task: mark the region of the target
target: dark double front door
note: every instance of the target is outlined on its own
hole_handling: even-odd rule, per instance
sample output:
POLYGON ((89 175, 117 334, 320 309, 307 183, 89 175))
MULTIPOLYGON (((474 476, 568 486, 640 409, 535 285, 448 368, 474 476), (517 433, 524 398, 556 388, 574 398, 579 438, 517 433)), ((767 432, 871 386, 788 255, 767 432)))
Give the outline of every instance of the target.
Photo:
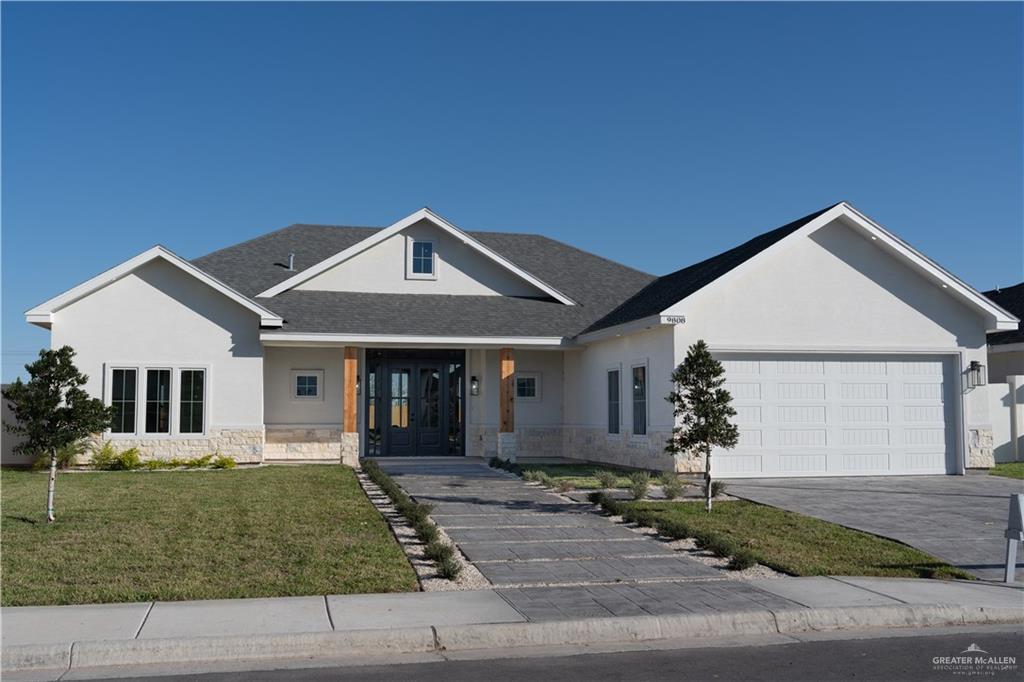
POLYGON ((367 418, 368 454, 383 456, 434 456, 463 454, 463 353, 446 353, 441 356, 409 352, 375 351, 368 365, 367 418))

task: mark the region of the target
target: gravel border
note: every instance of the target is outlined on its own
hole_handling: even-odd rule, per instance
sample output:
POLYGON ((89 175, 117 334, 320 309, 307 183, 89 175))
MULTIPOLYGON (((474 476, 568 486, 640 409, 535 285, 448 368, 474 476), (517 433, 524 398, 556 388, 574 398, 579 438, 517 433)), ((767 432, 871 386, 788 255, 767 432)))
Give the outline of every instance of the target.
POLYGON ((492 584, 482 575, 476 567, 463 556, 457 544, 451 541, 441 526, 435 523, 442 541, 452 545, 456 550, 454 557, 462 566, 459 576, 455 581, 442 578, 437 575, 437 567, 434 562, 424 557, 425 544, 420 541, 411 525, 396 509, 390 498, 361 470, 356 470, 357 478, 365 493, 370 501, 387 522, 415 572, 422 591, 429 592, 473 590, 490 588, 492 584))

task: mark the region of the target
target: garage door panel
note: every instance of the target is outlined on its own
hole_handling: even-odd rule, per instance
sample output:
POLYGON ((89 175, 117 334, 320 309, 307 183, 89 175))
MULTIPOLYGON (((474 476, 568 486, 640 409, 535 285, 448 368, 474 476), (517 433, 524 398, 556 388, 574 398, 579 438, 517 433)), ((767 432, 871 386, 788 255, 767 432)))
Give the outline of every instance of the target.
POLYGON ((868 356, 764 353, 723 356, 727 388, 732 393, 741 443, 732 451, 717 451, 712 467, 716 477, 918 474, 946 473, 953 470, 955 443, 950 395, 953 374, 951 360, 922 356, 868 356))

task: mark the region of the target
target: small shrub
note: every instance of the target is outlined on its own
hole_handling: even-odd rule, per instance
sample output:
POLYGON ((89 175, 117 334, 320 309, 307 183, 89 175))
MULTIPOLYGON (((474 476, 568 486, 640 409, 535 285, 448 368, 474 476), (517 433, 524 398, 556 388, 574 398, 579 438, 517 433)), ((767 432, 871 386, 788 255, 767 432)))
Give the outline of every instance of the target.
POLYGON ((634 500, 640 500, 646 495, 650 482, 650 474, 644 470, 631 473, 629 477, 630 482, 629 489, 634 500))
MULTIPOLYGON (((62 447, 57 448, 57 468, 64 469, 76 466, 78 456, 85 453, 87 449, 86 441, 82 440, 74 442, 62 447)), ((39 454, 32 464, 32 469, 44 469, 49 468, 51 459, 49 451, 39 454)))
POLYGON ((164 460, 155 459, 149 460, 143 463, 142 467, 146 469, 151 471, 156 470, 167 468, 167 464, 164 460))
POLYGON ((590 503, 595 505, 602 506, 604 501, 605 495, 602 491, 592 491, 587 494, 587 498, 590 503))
POLYGON ((427 544, 424 550, 424 556, 428 559, 439 563, 454 556, 454 548, 449 544, 436 540, 427 544))
POLYGON ((602 470, 595 472, 594 477, 604 489, 615 488, 618 483, 618 475, 614 472, 606 470, 602 470))
POLYGON ((728 564, 728 568, 732 570, 744 570, 752 567, 757 564, 757 557, 751 550, 744 548, 740 548, 733 553, 728 564))
POLYGON ((717 556, 725 558, 729 557, 740 550, 734 541, 721 534, 713 532, 705 532, 697 534, 696 539, 697 546, 708 551, 717 556))
POLYGON ((621 501, 611 497, 612 496, 605 495, 602 500, 602 506, 607 513, 616 516, 622 516, 626 510, 625 504, 621 501))
POLYGON ((209 466, 213 458, 212 453, 207 455, 186 460, 184 466, 191 469, 196 468, 205 468, 209 466))
POLYGON ((444 579, 452 580, 456 580, 460 575, 462 568, 461 564, 456 560, 454 556, 450 556, 438 562, 438 576, 444 579))
POLYGON ((523 471, 522 477, 524 481, 531 482, 537 482, 539 477, 540 471, 532 469, 527 470, 523 471))
MULTIPOLYGON (((726 489, 726 485, 723 481, 717 480, 713 480, 711 483, 711 494, 713 499, 725 493, 726 489)), ((702 495, 706 497, 707 493, 707 480, 702 485, 702 495)))
POLYGON ((575 489, 575 485, 571 481, 567 480, 559 480, 555 486, 555 490, 560 493, 564 493, 572 491, 575 489))
POLYGON ((682 494, 685 484, 677 475, 667 475, 662 477, 662 490, 667 500, 673 500, 677 498, 682 494))
POLYGON ((217 469, 231 469, 236 467, 236 462, 232 457, 218 454, 213 460, 211 464, 212 468, 217 469))
POLYGON ((555 480, 549 475, 545 472, 539 471, 537 476, 537 480, 543 487, 551 488, 555 486, 555 480))
POLYGON ((117 452, 110 441, 106 441, 100 449, 94 451, 92 457, 92 464, 96 469, 105 470, 130 470, 140 468, 142 464, 138 448, 130 448, 122 452, 117 452))
POLYGON ((621 515, 625 521, 634 523, 643 527, 653 527, 657 521, 657 515, 652 511, 627 507, 622 510, 621 515))
POLYGON ((428 545, 439 540, 439 532, 435 524, 425 518, 415 524, 413 528, 418 538, 423 542, 428 545))
POLYGON ((665 518, 660 518, 655 521, 655 527, 661 535, 675 540, 679 540, 691 537, 692 531, 686 523, 680 520, 665 518))

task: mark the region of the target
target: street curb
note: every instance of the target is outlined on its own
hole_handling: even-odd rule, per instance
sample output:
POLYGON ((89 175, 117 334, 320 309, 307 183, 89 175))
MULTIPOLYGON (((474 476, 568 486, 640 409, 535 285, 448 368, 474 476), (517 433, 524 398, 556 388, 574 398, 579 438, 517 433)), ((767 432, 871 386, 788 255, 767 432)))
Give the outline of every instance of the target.
POLYGON ((6 672, 61 669, 72 670, 106 667, 181 663, 190 664, 251 660, 342 658, 377 653, 432 653, 525 647, 596 644, 859 629, 949 626, 953 625, 1024 623, 1024 614, 1014 607, 968 607, 953 605, 884 605, 782 610, 761 610, 726 613, 696 613, 661 616, 612 617, 562 621, 484 624, 268 635, 91 641, 57 644, 4 646, 1 667, 6 672))

